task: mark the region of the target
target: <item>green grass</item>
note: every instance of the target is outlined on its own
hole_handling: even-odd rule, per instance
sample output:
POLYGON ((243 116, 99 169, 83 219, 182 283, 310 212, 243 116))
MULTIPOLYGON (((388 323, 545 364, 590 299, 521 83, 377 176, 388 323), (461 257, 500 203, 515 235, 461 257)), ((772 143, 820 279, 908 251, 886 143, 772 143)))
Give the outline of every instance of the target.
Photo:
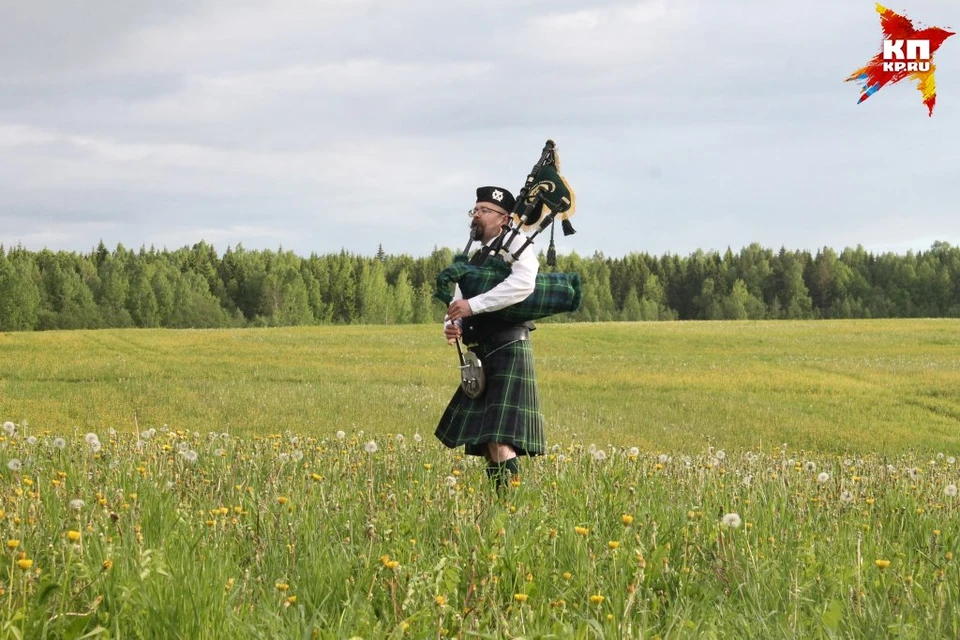
POLYGON ((0 607, 0 638, 418 638, 959 637, 960 633, 960 537, 958 533, 960 322, 944 320, 543 325, 533 334, 550 450, 546 456, 521 461, 519 481, 499 496, 487 482, 480 461, 443 448, 431 433, 457 382, 456 354, 434 327, 357 327, 220 331, 105 331, 0 334, 0 419, 15 422, 0 432, 0 607), (723 526, 727 514, 736 514, 739 526, 723 526))
MULTIPOLYGON (((782 444, 825 452, 938 451, 960 445, 960 321, 920 320, 594 324, 543 324, 532 334, 549 441, 565 443, 572 439, 666 451, 698 451, 708 444, 729 448, 767 447, 782 444)), ((430 434, 458 382, 456 353, 435 326, 347 327, 192 331, 122 330, 0 334, 0 417, 57 433, 112 428, 123 431, 154 426, 248 434, 285 430, 321 436, 339 429, 430 434)))

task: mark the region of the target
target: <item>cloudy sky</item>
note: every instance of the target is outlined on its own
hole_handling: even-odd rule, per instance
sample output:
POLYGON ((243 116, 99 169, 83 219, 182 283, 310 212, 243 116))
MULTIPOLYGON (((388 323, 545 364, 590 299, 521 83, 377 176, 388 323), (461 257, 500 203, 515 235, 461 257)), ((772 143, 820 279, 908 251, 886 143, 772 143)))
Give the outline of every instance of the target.
MULTIPOLYGON (((557 142, 563 172, 577 193, 576 236, 557 235, 559 250, 620 256, 633 251, 686 254, 698 249, 736 250, 755 241, 769 248, 808 249, 862 245, 873 252, 926 249, 937 239, 960 245, 960 35, 949 38, 935 57, 938 99, 930 118, 913 83, 888 86, 858 106, 860 87, 844 79, 879 50, 881 34, 874 3, 863 0, 644 0, 639 2, 535 0, 441 2, 437 0, 166 0, 160 3, 137 0, 0 0, 0 244, 89 252, 101 239, 109 246, 176 248, 205 240, 221 251, 230 246, 373 255, 380 243, 388 253, 428 254, 434 246, 463 247, 476 186, 495 183, 517 192, 548 138, 557 142)), ((922 25, 960 30, 960 5, 954 0, 905 0, 889 5, 922 25)))

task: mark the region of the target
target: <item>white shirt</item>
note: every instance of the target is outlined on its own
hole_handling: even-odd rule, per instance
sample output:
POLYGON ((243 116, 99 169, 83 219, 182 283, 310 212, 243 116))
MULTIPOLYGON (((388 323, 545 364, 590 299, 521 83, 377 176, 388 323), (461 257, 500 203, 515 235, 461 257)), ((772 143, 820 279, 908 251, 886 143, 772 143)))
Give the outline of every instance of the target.
MULTIPOLYGON (((477 314, 496 311, 525 300, 534 291, 539 270, 539 261, 535 252, 535 245, 531 242, 511 266, 511 274, 500 283, 488 291, 467 300, 473 314, 477 314)), ((513 239, 507 248, 502 248, 499 255, 504 256, 517 250, 523 245, 527 238, 521 230, 513 239)), ((459 286, 455 285, 453 300, 463 299, 459 286)), ((510 237, 513 231, 508 231, 506 238, 510 237)), ((451 321, 445 321, 445 325, 451 321)))

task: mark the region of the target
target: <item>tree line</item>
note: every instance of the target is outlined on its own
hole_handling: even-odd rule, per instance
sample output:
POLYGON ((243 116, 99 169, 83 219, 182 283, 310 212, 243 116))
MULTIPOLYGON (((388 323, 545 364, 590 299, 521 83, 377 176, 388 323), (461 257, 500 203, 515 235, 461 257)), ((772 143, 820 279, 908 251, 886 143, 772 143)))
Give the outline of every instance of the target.
MULTIPOLYGON (((203 328, 347 324, 396 324, 441 322, 444 306, 432 297, 438 272, 453 262, 454 250, 435 247, 429 256, 389 255, 381 246, 372 258, 345 252, 303 257, 285 250, 249 250, 238 244, 220 255, 206 241, 174 250, 108 248, 102 243, 89 253, 0 247, 0 331, 142 327, 203 328)), ((699 250, 688 255, 631 253, 623 257, 560 255, 552 267, 540 253, 541 271, 578 272, 583 283, 583 300, 579 311, 547 318, 539 322, 920 317, 960 317, 960 248, 936 241, 928 251, 873 254, 860 246, 837 251, 827 247, 816 252, 772 250, 753 243, 736 253, 699 250)))

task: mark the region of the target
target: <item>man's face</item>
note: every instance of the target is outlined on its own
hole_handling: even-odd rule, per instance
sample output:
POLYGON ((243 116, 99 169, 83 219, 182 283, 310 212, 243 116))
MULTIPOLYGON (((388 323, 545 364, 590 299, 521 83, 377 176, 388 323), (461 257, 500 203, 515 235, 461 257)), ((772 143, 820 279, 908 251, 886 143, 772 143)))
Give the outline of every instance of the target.
POLYGON ((473 214, 471 221, 472 236, 474 240, 488 241, 499 235, 502 227, 506 225, 508 220, 508 212, 500 206, 494 203, 484 202, 477 202, 473 210, 473 214))

